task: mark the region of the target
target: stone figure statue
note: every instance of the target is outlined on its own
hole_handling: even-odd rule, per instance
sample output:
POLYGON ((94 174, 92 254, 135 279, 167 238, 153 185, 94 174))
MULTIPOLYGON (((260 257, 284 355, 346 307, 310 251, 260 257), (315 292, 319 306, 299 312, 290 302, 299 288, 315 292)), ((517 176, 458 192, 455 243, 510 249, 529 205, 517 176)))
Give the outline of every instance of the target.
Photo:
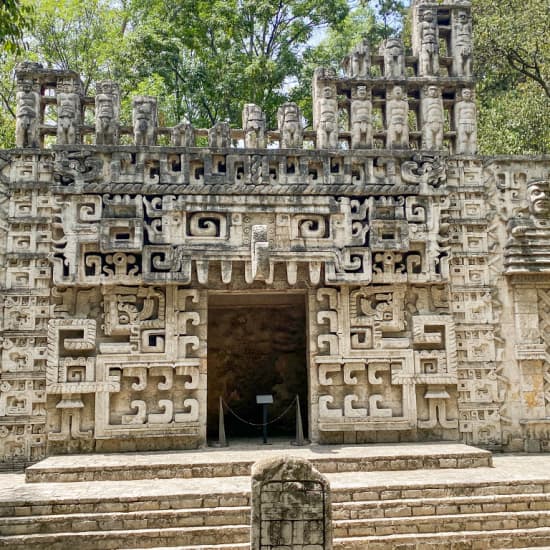
POLYGON ((431 75, 437 75, 439 71, 439 45, 438 43, 439 37, 437 21, 437 14, 436 10, 430 9, 425 9, 422 13, 419 26, 420 36, 419 69, 420 76, 431 75))
POLYGON ((455 128, 457 133, 456 144, 456 153, 461 154, 468 154, 472 155, 476 153, 477 145, 476 107, 473 98, 473 92, 469 89, 463 89, 460 98, 455 105, 455 128))
POLYGON ((302 147, 303 141, 303 130, 300 111, 298 105, 292 102, 288 102, 280 106, 277 113, 278 128, 280 133, 280 144, 281 148, 297 148, 302 147))
POLYGON ((535 179, 526 184, 526 193, 527 207, 517 216, 508 219, 507 224, 508 239, 505 245, 505 266, 509 272, 530 272, 537 273, 550 272, 550 179, 535 179), (527 209, 529 215, 525 215, 527 209))
POLYGON ((216 147, 225 148, 230 147, 231 143, 231 139, 230 128, 229 123, 225 122, 217 122, 213 127, 209 129, 208 136, 208 143, 210 147, 216 147))
POLYGON ((242 118, 243 129, 245 134, 245 147, 250 148, 263 148, 266 146, 265 133, 265 116, 260 107, 254 104, 245 104, 243 109, 242 118))
POLYGON ((440 89, 436 86, 430 86, 424 91, 421 103, 422 125, 422 149, 440 149, 443 144, 444 122, 444 112, 440 89))
POLYGON ((387 134, 387 148, 401 148, 408 147, 409 143, 408 116, 408 102, 404 96, 403 90, 401 86, 394 86, 394 87, 387 101, 386 106, 387 134))
POLYGON ((527 195, 529 211, 534 218, 550 221, 550 180, 537 180, 527 184, 527 195))
POLYGON ((57 144, 76 144, 78 133, 81 115, 80 95, 75 90, 76 88, 74 80, 67 79, 58 81, 57 90, 57 108, 58 112, 57 129, 57 144))
POLYGON ((157 116, 157 101, 155 97, 147 96, 137 96, 133 98, 133 119, 134 139, 135 145, 142 146, 151 145, 155 145, 156 138, 157 116))
POLYGON ((337 148, 338 144, 338 105, 335 92, 331 86, 325 85, 322 90, 322 95, 319 100, 319 117, 317 131, 317 148, 323 149, 330 148, 337 148))
POLYGON ((39 128, 40 96, 33 88, 33 81, 27 77, 17 82, 18 91, 16 97, 17 104, 16 109, 16 143, 18 147, 39 147, 40 143, 39 128))
POLYGON ((342 65, 346 76, 352 78, 365 78, 369 76, 370 62, 370 47, 367 39, 363 38, 362 42, 356 46, 352 52, 344 58, 342 65))
POLYGON ((472 29, 471 18, 469 12, 463 9, 457 12, 453 28, 453 45, 454 67, 454 72, 456 76, 471 76, 472 72, 472 29))
POLYGON ((120 106, 119 105, 119 89, 118 84, 112 81, 101 81, 97 87, 97 93, 95 101, 96 144, 101 145, 115 145, 118 141, 118 122, 120 106))
POLYGON ((171 143, 173 146, 188 147, 193 147, 196 145, 195 136, 195 130, 192 124, 185 118, 181 123, 177 125, 172 128, 171 137, 171 143))
POLYGON ((384 76, 387 78, 400 78, 404 76, 405 72, 405 66, 404 49, 402 41, 397 38, 388 38, 382 45, 380 49, 380 53, 384 58, 384 76))
POLYGON ((365 148, 372 147, 372 103, 366 86, 361 85, 356 88, 355 94, 352 96, 350 117, 351 127, 351 144, 352 148, 365 148))

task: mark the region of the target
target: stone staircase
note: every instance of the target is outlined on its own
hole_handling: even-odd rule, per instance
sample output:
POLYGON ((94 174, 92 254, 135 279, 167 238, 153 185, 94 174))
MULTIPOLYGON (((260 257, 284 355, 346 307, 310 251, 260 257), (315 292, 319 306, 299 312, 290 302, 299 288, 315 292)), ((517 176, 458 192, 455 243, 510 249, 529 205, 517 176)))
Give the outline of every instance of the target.
MULTIPOLYGON (((334 540, 334 550, 438 549, 475 550, 494 548, 550 547, 550 456, 495 457, 495 467, 426 469, 367 472, 346 471, 328 474, 332 489, 334 540)), ((166 548, 192 550, 243 550, 249 548, 250 480, 248 476, 232 477, 79 482, 45 483, 25 483, 22 475, 15 481, 12 474, 12 490, 0 490, 0 548, 41 550, 166 548)))

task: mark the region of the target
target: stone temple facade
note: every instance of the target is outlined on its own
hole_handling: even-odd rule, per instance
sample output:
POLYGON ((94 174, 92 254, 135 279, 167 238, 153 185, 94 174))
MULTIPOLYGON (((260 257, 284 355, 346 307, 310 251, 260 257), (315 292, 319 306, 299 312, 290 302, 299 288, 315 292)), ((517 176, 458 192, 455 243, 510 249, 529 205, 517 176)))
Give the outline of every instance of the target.
POLYGON ((292 102, 280 105, 277 130, 268 130, 260 106, 244 105, 242 130, 221 122, 209 129, 196 129, 185 121, 173 128, 159 127, 155 97, 133 97, 133 125, 119 124, 120 94, 116 82, 100 82, 95 98, 83 96, 79 75, 24 63, 17 70, 17 149, 0 151, 0 462, 24 464, 55 453, 196 448, 207 443, 207 432, 215 432, 220 394, 229 404, 253 402, 258 388, 286 406, 299 384, 309 439, 322 444, 446 440, 505 450, 549 451, 550 445, 550 158, 477 156, 470 3, 464 0, 417 1, 413 2, 413 52, 407 56, 399 39, 389 39, 375 52, 364 42, 344 59, 341 76, 320 67, 313 80, 314 131, 303 131, 300 109, 292 102), (303 346, 291 362, 286 346, 301 339, 303 346), (271 388, 262 388, 246 380, 268 380, 271 388))

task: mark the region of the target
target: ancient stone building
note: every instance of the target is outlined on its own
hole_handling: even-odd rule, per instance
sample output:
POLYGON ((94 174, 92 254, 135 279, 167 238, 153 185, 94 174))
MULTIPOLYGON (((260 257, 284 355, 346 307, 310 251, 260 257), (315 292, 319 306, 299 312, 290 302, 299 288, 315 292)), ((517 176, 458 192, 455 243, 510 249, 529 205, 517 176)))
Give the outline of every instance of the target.
POLYGON ((17 69, 17 149, 0 152, 0 282, 1 286, 0 459, 5 462, 29 462, 53 453, 190 448, 206 445, 207 432, 216 433, 218 396, 248 418, 256 411, 255 393, 273 393, 273 411, 282 410, 299 393, 310 440, 325 443, 449 440, 508 450, 549 450, 550 430, 550 158, 504 157, 488 158, 477 156, 470 5, 467 0, 413 1, 413 50, 410 56, 398 39, 389 39, 377 53, 363 43, 344 60, 342 74, 318 68, 313 81, 314 131, 304 131, 298 107, 290 102, 279 107, 277 130, 267 129, 261 106, 245 105, 242 130, 219 123, 209 130, 193 128, 186 120, 174 128, 158 127, 156 97, 134 97, 132 127, 119 124, 119 91, 116 82, 100 82, 95 98, 83 96, 79 75, 27 63, 17 69))

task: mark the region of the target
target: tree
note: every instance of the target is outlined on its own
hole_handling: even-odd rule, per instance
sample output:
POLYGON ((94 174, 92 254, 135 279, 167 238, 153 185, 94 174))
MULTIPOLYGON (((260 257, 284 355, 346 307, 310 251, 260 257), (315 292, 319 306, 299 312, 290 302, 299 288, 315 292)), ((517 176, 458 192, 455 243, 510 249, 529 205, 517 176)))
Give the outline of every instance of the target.
POLYGON ((475 0, 473 4, 476 74, 478 81, 478 96, 480 111, 480 130, 479 135, 481 152, 488 154, 541 153, 550 151, 550 69, 550 5, 547 1, 533 0, 475 0))
POLYGON ((22 3, 18 0, 2 0, 0 3, 0 47, 12 53, 21 50, 24 33, 31 25, 33 12, 31 7, 22 3))
POLYGON ((28 38, 29 46, 38 61, 59 69, 74 70, 82 76, 85 94, 89 93, 94 83, 105 78, 125 77, 128 67, 126 63, 126 39, 128 34, 129 8, 124 2, 116 4, 107 0, 34 0, 36 16, 33 32, 28 38))
POLYGON ((344 18, 348 11, 346 0, 290 0, 274 2, 267 0, 183 0, 177 3, 138 0, 134 5, 136 32, 133 37, 133 49, 141 59, 148 59, 148 63, 136 66, 142 77, 159 74, 170 92, 170 111, 172 122, 185 116, 198 125, 211 126, 215 121, 228 119, 233 125, 239 125, 243 103, 251 102, 260 105, 266 112, 269 124, 273 124, 277 107, 287 96, 286 83, 299 74, 302 56, 313 33, 324 26, 334 26, 344 18))

